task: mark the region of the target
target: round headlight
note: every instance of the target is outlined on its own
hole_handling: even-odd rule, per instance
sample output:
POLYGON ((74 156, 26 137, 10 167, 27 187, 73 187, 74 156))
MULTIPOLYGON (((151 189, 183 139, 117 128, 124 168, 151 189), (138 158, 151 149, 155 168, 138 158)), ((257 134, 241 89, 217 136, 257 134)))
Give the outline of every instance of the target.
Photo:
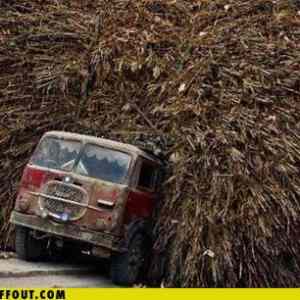
POLYGON ((29 200, 25 198, 23 198, 21 197, 18 202, 18 208, 22 211, 24 212, 28 210, 30 205, 29 200))

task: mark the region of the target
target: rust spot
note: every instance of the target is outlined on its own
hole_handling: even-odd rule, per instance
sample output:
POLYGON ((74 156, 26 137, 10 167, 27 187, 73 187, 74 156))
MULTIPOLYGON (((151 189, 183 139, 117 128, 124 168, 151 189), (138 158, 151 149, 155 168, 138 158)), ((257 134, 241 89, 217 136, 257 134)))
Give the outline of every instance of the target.
POLYGON ((109 185, 105 184, 101 183, 103 184, 96 184, 95 193, 96 202, 98 198, 99 199, 108 200, 115 202, 120 194, 120 189, 114 185, 109 185))

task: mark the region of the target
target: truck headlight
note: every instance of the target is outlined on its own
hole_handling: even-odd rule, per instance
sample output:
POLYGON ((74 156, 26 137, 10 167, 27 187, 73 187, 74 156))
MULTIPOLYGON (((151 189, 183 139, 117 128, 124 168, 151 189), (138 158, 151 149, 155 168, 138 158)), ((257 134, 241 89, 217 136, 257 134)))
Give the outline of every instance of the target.
POLYGON ((26 198, 20 197, 18 200, 18 207, 20 211, 25 212, 29 209, 30 205, 30 203, 28 199, 26 198))

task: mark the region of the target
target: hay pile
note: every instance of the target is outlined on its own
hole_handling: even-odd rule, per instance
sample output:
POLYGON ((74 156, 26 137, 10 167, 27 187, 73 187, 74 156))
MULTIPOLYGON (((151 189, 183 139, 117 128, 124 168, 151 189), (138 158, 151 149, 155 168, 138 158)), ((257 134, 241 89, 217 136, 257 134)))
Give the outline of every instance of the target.
MULTIPOLYGON (((172 286, 265 286, 300 286, 300 223, 299 219, 300 205, 300 9, 299 1, 234 0, 198 1, 156 1, 152 0, 128 1, 36 1, 25 4, 20 1, 0 1, 0 176, 2 184, 0 191, 3 223, 1 227, 2 243, 6 242, 10 231, 7 221, 12 206, 20 173, 40 135, 48 129, 61 129, 112 137, 129 142, 140 134, 150 138, 165 137, 170 141, 164 153, 169 157, 171 174, 165 183, 165 197, 159 210, 154 231, 156 237, 154 257, 164 257, 163 278, 166 284, 172 286)), ((150 273, 155 274, 161 262, 154 258, 150 273)))

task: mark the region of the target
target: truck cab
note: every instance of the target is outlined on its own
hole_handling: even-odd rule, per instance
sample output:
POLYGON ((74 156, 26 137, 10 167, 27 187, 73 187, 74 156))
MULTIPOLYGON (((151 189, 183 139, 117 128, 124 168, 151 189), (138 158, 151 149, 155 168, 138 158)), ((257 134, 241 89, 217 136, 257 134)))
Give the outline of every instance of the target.
POLYGON ((90 136, 58 131, 46 132, 41 139, 23 173, 14 209, 11 215, 11 223, 16 224, 16 239, 15 243, 17 255, 21 258, 27 260, 40 260, 49 250, 69 248, 87 252, 93 255, 111 259, 111 276, 114 283, 122 285, 131 285, 137 281, 144 267, 151 244, 151 231, 150 227, 153 209, 160 196, 160 191, 163 168, 163 163, 159 158, 135 146, 106 139, 90 136))

